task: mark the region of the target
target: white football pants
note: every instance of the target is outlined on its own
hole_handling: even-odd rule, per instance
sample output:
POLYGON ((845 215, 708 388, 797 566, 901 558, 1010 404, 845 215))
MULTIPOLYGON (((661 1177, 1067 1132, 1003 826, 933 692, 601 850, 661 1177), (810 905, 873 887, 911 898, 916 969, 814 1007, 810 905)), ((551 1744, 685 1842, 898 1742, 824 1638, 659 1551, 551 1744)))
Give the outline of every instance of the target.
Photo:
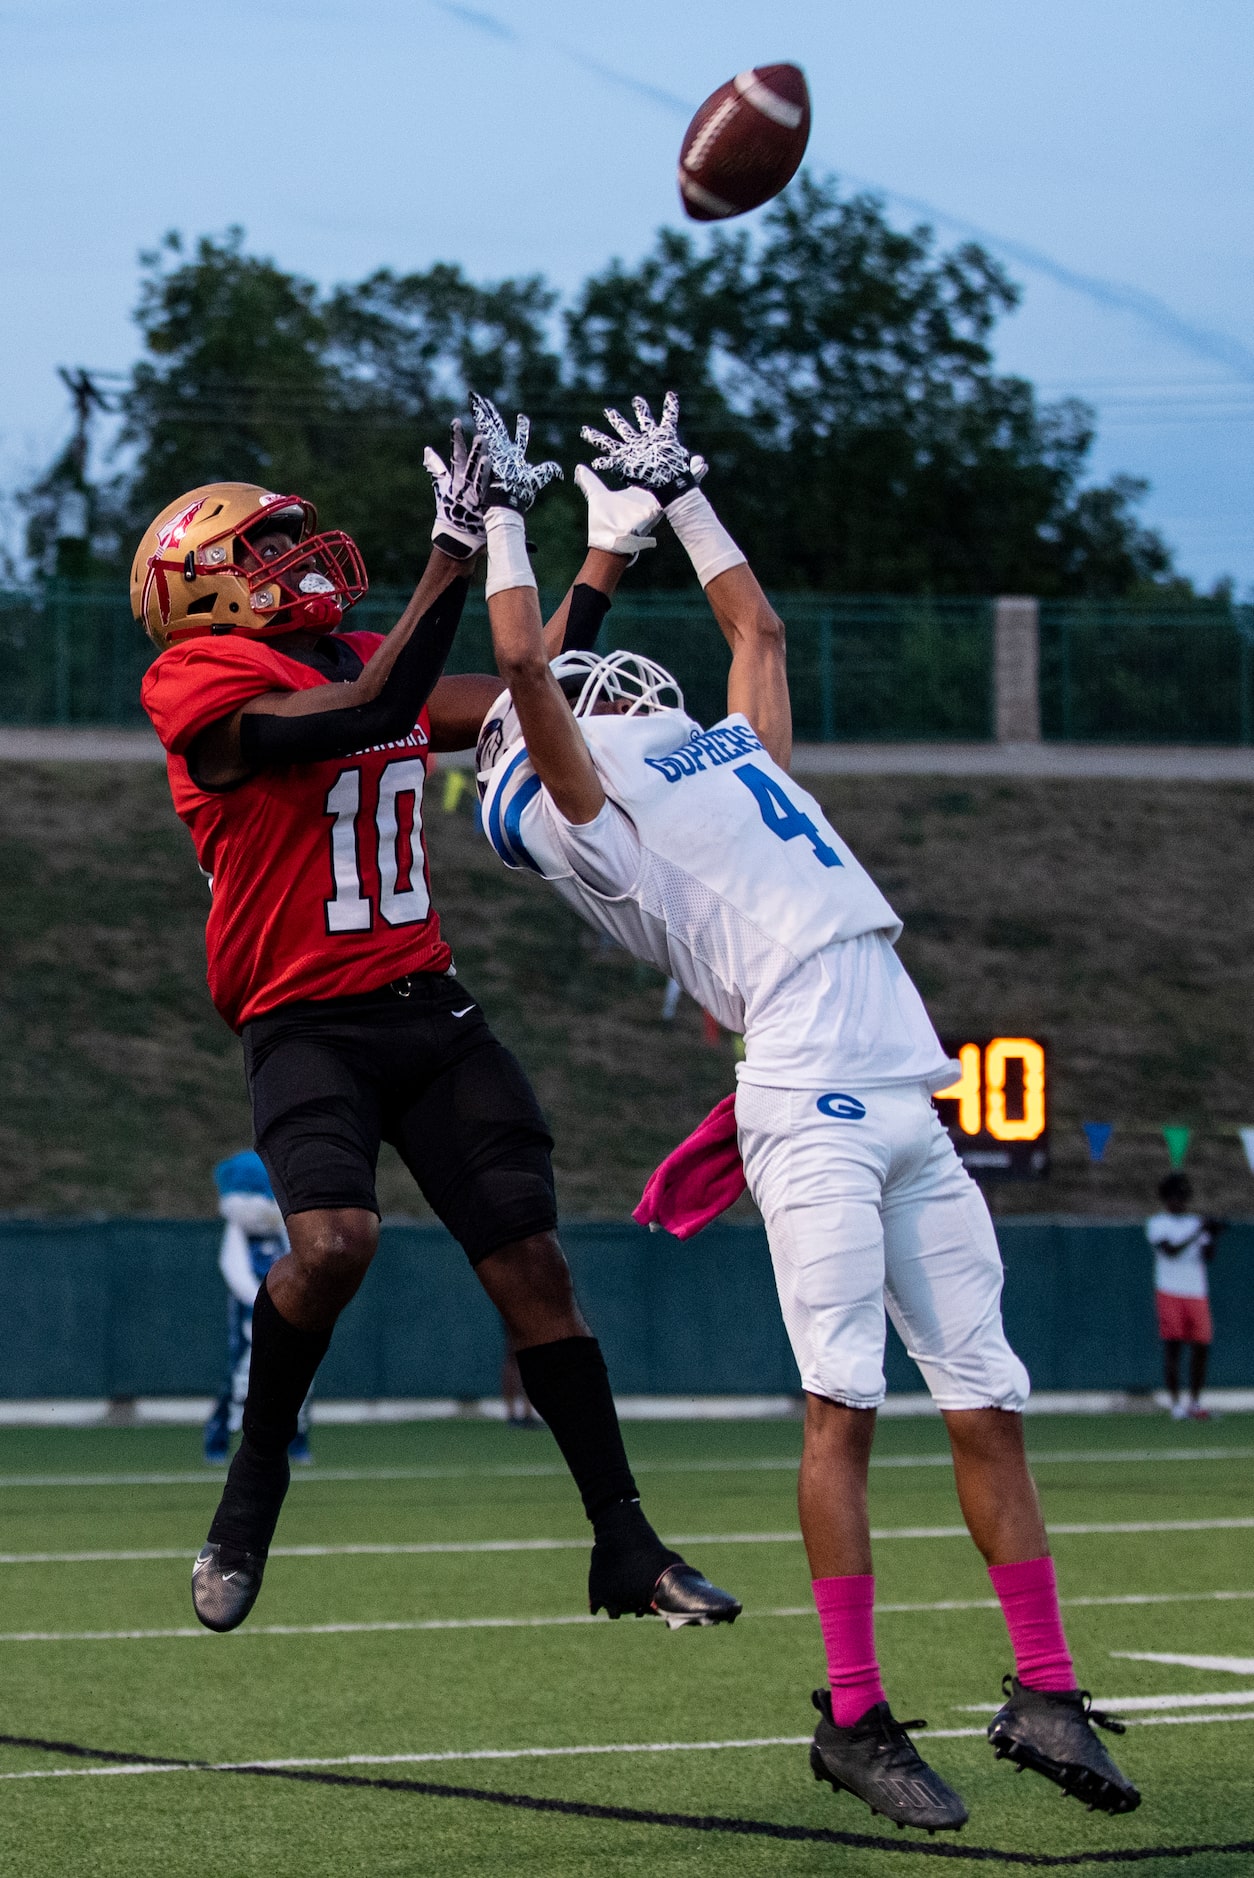
POLYGON ((939 1408, 1022 1410, 1030 1388, 1027 1370, 1008 1345, 1001 1320, 1002 1262, 984 1198, 960 1162, 922 1083, 838 1092, 771 1088, 740 1082, 736 1102, 739 1143, 750 1191, 764 1217, 783 1316, 805 1391, 854 1408, 872 1408, 884 1401, 885 1308, 939 1408))

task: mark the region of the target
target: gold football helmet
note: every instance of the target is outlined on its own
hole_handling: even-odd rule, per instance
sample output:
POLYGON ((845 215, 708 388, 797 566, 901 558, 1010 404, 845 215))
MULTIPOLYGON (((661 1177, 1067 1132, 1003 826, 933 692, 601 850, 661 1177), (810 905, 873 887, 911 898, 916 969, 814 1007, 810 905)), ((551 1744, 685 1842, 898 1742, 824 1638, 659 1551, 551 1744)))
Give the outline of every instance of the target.
POLYGON ((131 609, 156 645, 162 649, 193 636, 240 632, 254 637, 304 630, 332 631, 369 586, 360 552, 350 536, 340 531, 317 532, 317 509, 304 498, 273 493, 253 484, 223 482, 201 487, 173 501, 151 524, 137 550, 131 573, 131 609), (264 556, 252 544, 283 533, 297 545, 264 556))

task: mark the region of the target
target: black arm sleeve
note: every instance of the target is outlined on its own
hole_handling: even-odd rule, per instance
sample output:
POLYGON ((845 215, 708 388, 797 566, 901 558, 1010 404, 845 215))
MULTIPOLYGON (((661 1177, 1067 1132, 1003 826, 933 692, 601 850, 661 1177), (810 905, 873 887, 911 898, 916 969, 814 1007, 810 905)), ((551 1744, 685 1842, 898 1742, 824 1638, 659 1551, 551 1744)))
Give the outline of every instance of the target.
POLYGON ((377 697, 365 704, 298 717, 245 712, 240 721, 240 745, 244 762, 254 771, 345 756, 404 737, 414 728, 418 715, 440 677, 462 615, 469 584, 468 577, 454 580, 429 608, 395 662, 377 697))
POLYGON ((591 586, 581 583, 573 587, 562 651, 587 651, 594 647, 602 623, 610 608, 611 602, 609 597, 591 586))

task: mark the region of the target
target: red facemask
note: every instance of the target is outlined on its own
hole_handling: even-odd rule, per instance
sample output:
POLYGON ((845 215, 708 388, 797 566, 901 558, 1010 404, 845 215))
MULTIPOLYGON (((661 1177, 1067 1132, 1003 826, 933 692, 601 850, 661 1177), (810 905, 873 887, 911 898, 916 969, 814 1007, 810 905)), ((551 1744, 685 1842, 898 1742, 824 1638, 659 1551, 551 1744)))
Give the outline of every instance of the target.
POLYGON ((345 611, 367 591, 368 583, 361 554, 352 538, 341 531, 328 531, 300 542, 281 556, 244 572, 250 596, 253 630, 284 632, 300 630, 333 631, 341 622, 345 611), (259 598, 269 602, 259 607, 259 598))

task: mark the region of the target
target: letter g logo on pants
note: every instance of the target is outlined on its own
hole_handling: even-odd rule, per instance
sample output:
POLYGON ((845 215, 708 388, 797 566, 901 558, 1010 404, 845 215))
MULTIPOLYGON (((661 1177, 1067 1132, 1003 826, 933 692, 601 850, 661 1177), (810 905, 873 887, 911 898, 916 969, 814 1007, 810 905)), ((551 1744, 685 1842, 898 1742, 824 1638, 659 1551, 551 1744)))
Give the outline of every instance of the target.
POLYGON ((867 1112, 865 1106, 853 1096, 838 1092, 830 1092, 819 1096, 816 1104, 818 1111, 831 1119, 857 1121, 865 1118, 867 1112))

